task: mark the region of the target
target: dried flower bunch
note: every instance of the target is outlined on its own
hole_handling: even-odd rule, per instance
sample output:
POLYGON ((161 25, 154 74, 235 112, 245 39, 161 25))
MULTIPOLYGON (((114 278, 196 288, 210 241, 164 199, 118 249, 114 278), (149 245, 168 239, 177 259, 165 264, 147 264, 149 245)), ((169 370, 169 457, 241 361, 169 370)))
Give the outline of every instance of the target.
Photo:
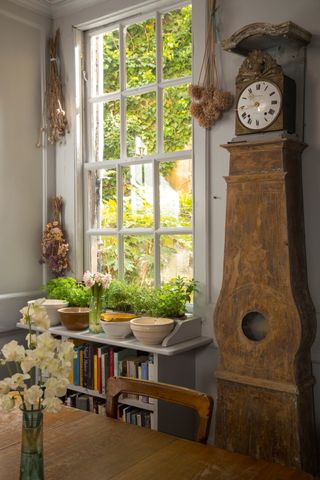
POLYGON ((232 107, 234 99, 232 94, 219 88, 219 81, 215 61, 215 47, 216 41, 215 37, 216 27, 216 0, 209 0, 208 4, 210 17, 207 36, 205 52, 199 77, 199 83, 190 85, 188 90, 191 100, 190 111, 192 115, 198 122, 201 127, 209 129, 222 117, 223 112, 227 111, 232 107))
POLYGON ((37 410, 44 408, 51 412, 58 412, 63 404, 59 397, 66 394, 67 386, 74 356, 74 351, 72 342, 57 340, 47 332, 37 335, 32 334, 32 325, 42 328, 48 328, 50 324, 45 307, 42 305, 45 299, 36 300, 21 310, 22 316, 20 322, 29 326, 29 332, 26 338, 27 342, 27 349, 14 340, 3 346, 0 356, 0 364, 7 367, 9 376, 0 381, 0 408, 7 412, 13 409, 17 401, 21 403, 24 410, 37 410), (32 381, 36 368, 39 369, 38 382, 32 385, 32 381))
POLYGON ((190 111, 193 117, 197 119, 200 126, 204 128, 211 128, 221 117, 223 113, 231 108, 234 100, 233 96, 230 92, 217 89, 213 86, 206 87, 198 85, 190 85, 188 91, 192 101, 190 107, 190 111))
POLYGON ((55 276, 63 276, 70 266, 68 257, 69 251, 69 244, 66 242, 65 235, 62 228, 61 221, 61 214, 63 202, 61 197, 53 197, 52 200, 53 216, 53 220, 47 224, 44 231, 41 245, 42 249, 42 256, 39 263, 46 263, 55 276))
POLYGON ((61 61, 59 56, 60 38, 60 33, 58 28, 54 38, 49 38, 48 43, 49 57, 50 63, 44 110, 43 119, 44 126, 40 127, 40 137, 36 147, 41 147, 41 137, 43 132, 47 132, 48 142, 52 144, 62 141, 68 131, 69 134, 68 123, 65 108, 65 101, 63 91, 63 86, 61 70, 61 61))

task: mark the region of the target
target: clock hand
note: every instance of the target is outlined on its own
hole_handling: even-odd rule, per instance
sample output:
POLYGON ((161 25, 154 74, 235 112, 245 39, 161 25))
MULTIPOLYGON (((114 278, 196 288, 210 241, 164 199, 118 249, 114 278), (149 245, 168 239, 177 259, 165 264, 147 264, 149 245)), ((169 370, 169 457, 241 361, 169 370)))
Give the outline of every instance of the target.
POLYGON ((259 102, 256 102, 252 105, 243 106, 236 110, 239 110, 237 111, 242 110, 242 111, 245 110, 253 108, 257 108, 261 105, 260 104, 259 102))

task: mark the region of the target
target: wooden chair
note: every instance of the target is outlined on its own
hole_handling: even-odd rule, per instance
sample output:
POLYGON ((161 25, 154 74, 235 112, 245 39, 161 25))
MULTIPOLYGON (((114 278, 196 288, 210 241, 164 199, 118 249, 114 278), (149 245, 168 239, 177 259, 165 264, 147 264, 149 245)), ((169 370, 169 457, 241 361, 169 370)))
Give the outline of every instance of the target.
POLYGON ((117 418, 118 397, 123 393, 127 393, 147 396, 153 398, 170 402, 191 408, 197 412, 199 417, 199 425, 195 440, 201 443, 206 443, 208 436, 213 406, 213 401, 211 397, 203 393, 190 389, 178 386, 143 380, 124 377, 110 377, 107 381, 106 398, 107 396, 106 409, 107 417, 117 418))

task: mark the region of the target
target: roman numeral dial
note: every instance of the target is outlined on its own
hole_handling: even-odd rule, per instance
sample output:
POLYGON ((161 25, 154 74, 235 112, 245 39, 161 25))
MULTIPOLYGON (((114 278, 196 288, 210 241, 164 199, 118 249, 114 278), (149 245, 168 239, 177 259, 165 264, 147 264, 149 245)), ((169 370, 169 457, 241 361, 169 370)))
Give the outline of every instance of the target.
POLYGON ((264 130, 276 120, 281 110, 282 104, 282 95, 280 89, 272 82, 260 80, 252 83, 243 90, 239 96, 237 107, 237 113, 239 121, 247 128, 254 131, 264 130))

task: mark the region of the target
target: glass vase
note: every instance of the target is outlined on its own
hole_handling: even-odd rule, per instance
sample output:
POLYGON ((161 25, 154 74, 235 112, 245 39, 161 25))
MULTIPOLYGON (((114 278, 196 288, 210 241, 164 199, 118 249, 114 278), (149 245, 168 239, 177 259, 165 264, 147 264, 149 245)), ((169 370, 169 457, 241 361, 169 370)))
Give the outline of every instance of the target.
POLYGON ((90 307, 89 316, 89 329, 90 333, 98 334, 99 333, 103 332, 103 330, 100 323, 100 319, 102 310, 102 303, 100 295, 92 295, 90 301, 89 309, 90 307))
POLYGON ((20 480, 44 480, 43 452, 43 409, 37 410, 28 410, 22 409, 22 437, 21 450, 20 473, 20 480))

